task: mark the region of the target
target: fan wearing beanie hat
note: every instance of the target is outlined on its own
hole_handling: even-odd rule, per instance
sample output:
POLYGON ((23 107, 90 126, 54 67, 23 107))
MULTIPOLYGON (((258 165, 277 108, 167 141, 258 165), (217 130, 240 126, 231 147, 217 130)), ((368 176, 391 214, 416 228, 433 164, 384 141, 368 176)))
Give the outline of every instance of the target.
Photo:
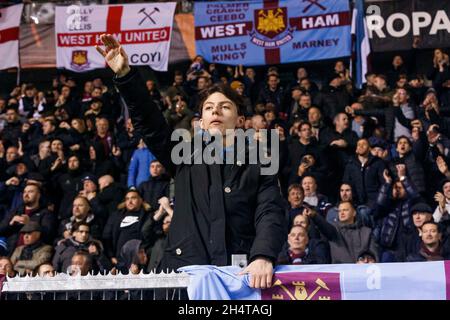
POLYGON ((421 228, 424 223, 427 222, 432 221, 433 217, 433 211, 431 207, 427 204, 423 202, 418 202, 411 207, 410 212, 414 224, 416 228, 421 228))

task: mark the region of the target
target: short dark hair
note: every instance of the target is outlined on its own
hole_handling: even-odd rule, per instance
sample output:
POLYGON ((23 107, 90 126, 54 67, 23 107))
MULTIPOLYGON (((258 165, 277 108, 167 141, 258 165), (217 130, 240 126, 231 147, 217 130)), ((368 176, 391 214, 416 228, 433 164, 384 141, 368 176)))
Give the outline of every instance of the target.
POLYGON ((80 221, 82 222, 77 222, 73 223, 71 230, 72 233, 76 231, 82 226, 87 226, 89 229, 89 233, 90 231, 90 225, 86 222, 84 221, 80 221))
POLYGON ((351 184, 347 182, 344 182, 340 184, 340 188, 344 185, 345 185, 349 186, 352 191, 353 191, 353 188, 351 184))
POLYGON ((76 256, 81 256, 85 257, 87 263, 89 267, 89 269, 91 269, 93 265, 93 261, 91 256, 88 251, 84 250, 78 250, 73 254, 72 259, 76 256))
POLYGON ((94 103, 101 103, 103 106, 103 100, 99 98, 92 98, 91 102, 90 100, 90 105, 94 103))
POLYGON ((25 86, 25 91, 30 90, 36 89, 35 88, 34 84, 30 83, 25 86))
POLYGON ((53 119, 46 119, 42 122, 50 122, 51 125, 55 127, 57 126, 55 125, 57 125, 55 120, 53 119))
POLYGON ((439 233, 442 233, 441 227, 440 227, 438 223, 437 223, 432 220, 428 221, 427 221, 423 223, 421 228, 423 228, 423 226, 427 224, 431 224, 436 226, 439 233))
POLYGON ((125 194, 125 198, 124 196, 125 199, 126 197, 129 193, 136 193, 142 200, 142 196, 141 193, 137 190, 139 189, 133 188, 129 189, 128 189, 125 194))
POLYGON ((410 139, 407 136, 403 135, 401 136, 399 136, 396 141, 395 144, 397 146, 401 139, 405 139, 407 140, 410 147, 412 147, 412 143, 410 139))
POLYGON ((33 276, 35 276, 39 275, 39 270, 42 266, 47 265, 48 265, 53 267, 52 263, 48 262, 43 262, 45 263, 42 263, 35 267, 32 273, 33 276))
POLYGON ((302 177, 301 182, 302 180, 302 184, 304 179, 309 177, 314 179, 314 181, 317 185, 317 180, 316 176, 315 176, 312 174, 306 174, 302 177))
POLYGON ((369 139, 365 137, 360 137, 362 138, 358 138, 357 142, 365 140, 363 141, 366 141, 369 145, 369 147, 371 147, 370 144, 369 139))
POLYGON ((306 121, 302 121, 299 126, 299 130, 300 129, 305 125, 310 126, 308 127, 312 128, 312 124, 310 122, 306 121))
POLYGON ((351 205, 351 206, 355 211, 355 207, 353 203, 353 202, 346 200, 344 201, 340 201, 338 205, 338 207, 342 204, 343 204, 347 203, 351 205))
POLYGON ((236 91, 231 89, 230 87, 224 84, 220 83, 221 84, 215 84, 210 87, 205 89, 200 92, 200 98, 199 111, 201 116, 202 114, 203 105, 209 96, 215 93, 221 93, 235 104, 237 108, 237 112, 239 116, 244 116, 245 106, 242 97, 238 95, 236 91))
POLYGON ((295 184, 291 184, 288 188, 288 195, 293 189, 297 189, 301 190, 302 194, 303 193, 303 189, 301 185, 297 183, 293 183, 295 184))

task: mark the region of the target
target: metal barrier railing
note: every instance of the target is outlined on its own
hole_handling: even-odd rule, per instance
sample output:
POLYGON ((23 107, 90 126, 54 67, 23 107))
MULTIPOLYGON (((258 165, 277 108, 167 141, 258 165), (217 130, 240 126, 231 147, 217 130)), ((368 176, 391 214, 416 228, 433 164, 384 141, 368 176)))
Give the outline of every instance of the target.
POLYGON ((186 290, 189 283, 189 275, 182 273, 174 273, 144 274, 124 274, 90 275, 82 276, 78 275, 58 274, 52 277, 29 277, 31 276, 7 278, 3 285, 0 296, 1 300, 119 300, 181 300, 187 299, 186 290))

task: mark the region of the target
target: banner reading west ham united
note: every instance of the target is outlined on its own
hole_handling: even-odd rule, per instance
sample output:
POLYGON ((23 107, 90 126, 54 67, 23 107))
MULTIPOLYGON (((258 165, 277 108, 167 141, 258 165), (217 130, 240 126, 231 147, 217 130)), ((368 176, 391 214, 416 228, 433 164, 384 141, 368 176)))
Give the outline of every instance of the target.
POLYGON ((79 72, 105 67, 104 58, 96 51, 95 45, 101 45, 100 38, 101 34, 106 33, 113 34, 118 41, 122 44, 129 57, 130 65, 147 65, 158 71, 167 71, 170 44, 174 13, 176 3, 170 2, 168 3, 150 3, 119 5, 105 5, 56 7, 56 27, 57 66, 79 72))
POLYGON ((197 54, 202 55, 207 61, 232 65, 263 65, 327 59, 351 55, 351 36, 350 32, 351 20, 348 1, 336 0, 262 0, 258 1, 208 2, 196 2, 194 7, 196 48, 197 54))
POLYGON ((11 6, 6 8, 0 9, 0 70, 19 66, 19 30, 20 22, 23 6, 22 4, 11 6))

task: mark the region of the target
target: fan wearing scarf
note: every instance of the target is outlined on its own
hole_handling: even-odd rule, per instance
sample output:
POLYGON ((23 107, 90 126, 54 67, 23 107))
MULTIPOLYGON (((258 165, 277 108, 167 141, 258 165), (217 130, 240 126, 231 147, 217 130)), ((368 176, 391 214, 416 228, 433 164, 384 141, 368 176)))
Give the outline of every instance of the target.
MULTIPOLYGON (((239 162, 223 164, 216 163, 184 164, 175 165, 171 160, 171 150, 174 145, 171 141, 171 132, 159 108, 153 103, 137 70, 130 68, 127 55, 118 42, 110 35, 102 35, 101 40, 106 48, 96 47, 116 75, 114 79, 115 84, 126 103, 135 130, 140 133, 149 149, 175 179, 175 204, 173 218, 164 255, 158 267, 159 270, 175 270, 181 267, 191 265, 214 265, 221 266, 230 265, 232 254, 246 254, 249 264, 240 274, 250 274, 250 286, 256 288, 266 288, 272 285, 273 266, 284 242, 284 236, 287 232, 284 217, 283 204, 276 175, 261 175, 262 164, 244 164, 239 162)), ((214 85, 202 91, 199 107, 201 117, 199 121, 202 131, 213 135, 222 134, 225 150, 234 149, 234 138, 227 132, 243 126, 245 120, 244 113, 245 107, 240 98, 232 89, 223 85, 214 85)))

